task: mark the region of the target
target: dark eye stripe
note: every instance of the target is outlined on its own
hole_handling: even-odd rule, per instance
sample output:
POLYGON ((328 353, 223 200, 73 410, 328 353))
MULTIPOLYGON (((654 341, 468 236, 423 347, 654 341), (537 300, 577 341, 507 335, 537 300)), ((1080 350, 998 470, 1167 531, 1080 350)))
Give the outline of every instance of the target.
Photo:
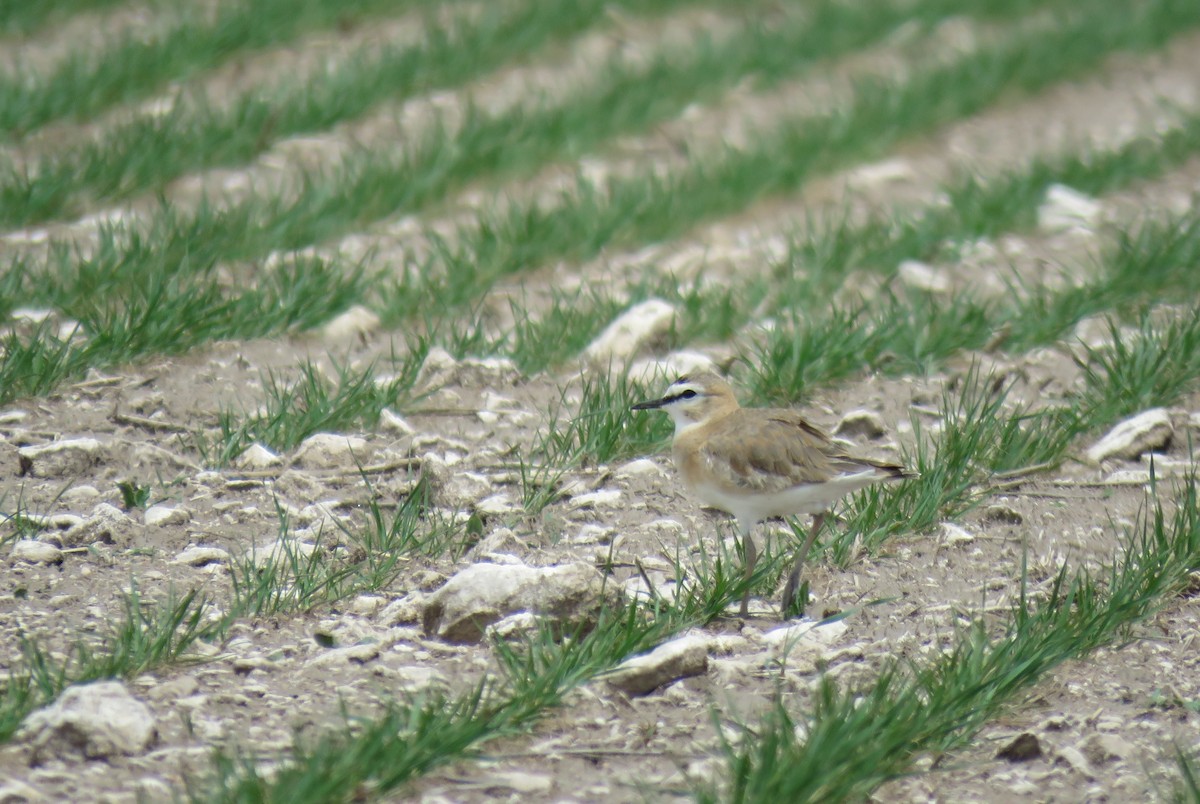
POLYGON ((691 399, 697 397, 697 392, 691 389, 688 389, 676 394, 666 396, 663 400, 663 404, 669 404, 682 399, 691 399))

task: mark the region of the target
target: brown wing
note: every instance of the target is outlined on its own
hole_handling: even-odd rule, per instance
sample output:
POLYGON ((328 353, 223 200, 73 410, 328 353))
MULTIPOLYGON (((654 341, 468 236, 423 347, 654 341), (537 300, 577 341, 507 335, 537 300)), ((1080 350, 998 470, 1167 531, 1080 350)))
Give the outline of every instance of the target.
POLYGON ((904 476, 902 467, 853 456, 797 413, 788 410, 748 411, 735 425, 710 434, 705 445, 698 450, 697 458, 711 476, 719 478, 730 490, 752 488, 757 491, 774 492, 800 485, 823 482, 835 477, 876 469, 883 475, 904 476))

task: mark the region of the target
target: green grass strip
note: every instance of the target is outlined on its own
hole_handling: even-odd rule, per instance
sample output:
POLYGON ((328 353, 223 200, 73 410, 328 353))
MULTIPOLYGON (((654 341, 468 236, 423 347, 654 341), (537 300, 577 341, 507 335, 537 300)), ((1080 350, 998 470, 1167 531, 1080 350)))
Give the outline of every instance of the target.
POLYGON ((430 294, 448 304, 467 302, 497 280, 558 259, 586 260, 609 247, 631 247, 672 237, 709 218, 738 211, 766 196, 797 189, 811 177, 857 160, 878 157, 900 140, 973 113, 1015 91, 1031 92, 1096 66, 1103 57, 1119 49, 1155 49, 1177 33, 1200 24, 1200 6, 1185 0, 1155 0, 1118 8, 1106 3, 1106 13, 1076 16, 1056 28, 1014 36, 945 65, 922 68, 903 81, 873 80, 861 82, 850 104, 828 116, 791 120, 765 136, 761 145, 694 166, 679 175, 663 179, 643 176, 612 180, 603 189, 581 180, 557 207, 515 204, 502 212, 481 215, 478 221, 464 227, 423 264, 412 267, 430 280, 398 289, 391 303, 393 316, 403 317, 427 304, 430 294))
POLYGON ((225 467, 252 444, 258 443, 277 451, 290 451, 311 435, 321 432, 342 432, 375 426, 384 408, 401 408, 413 401, 411 393, 428 350, 426 342, 420 341, 401 356, 393 355, 390 362, 393 372, 385 379, 378 378, 374 364, 359 370, 335 363, 336 380, 329 379, 319 367, 308 361, 301 364, 298 378, 291 380, 270 372, 264 379, 266 398, 258 410, 248 414, 229 408, 219 413, 216 435, 197 432, 190 441, 207 466, 225 467))
POLYGON ((342 524, 318 535, 312 552, 303 551, 288 536, 290 528, 287 513, 279 509, 281 550, 270 557, 257 556, 253 551, 233 560, 231 568, 232 599, 217 610, 212 601, 192 591, 152 607, 145 606, 136 588, 124 598, 124 616, 98 646, 76 641, 66 660, 57 660, 30 635, 20 634, 21 659, 0 685, 0 744, 12 738, 28 713, 53 701, 69 686, 107 678, 133 678, 151 669, 203 659, 187 651, 199 642, 220 642, 226 639, 231 626, 239 620, 305 611, 365 592, 377 591, 391 584, 414 554, 443 554, 450 548, 462 551, 461 528, 432 516, 425 486, 419 481, 390 514, 384 510, 368 484, 367 523, 360 528, 342 524), (333 551, 336 545, 350 550, 333 551))
POLYGON ((210 271, 189 272, 190 263, 185 259, 168 272, 157 263, 144 264, 143 282, 123 286, 122 294, 111 293, 111 284, 120 281, 120 269, 140 267, 109 262, 102 257, 84 264, 85 270, 64 279, 58 289, 65 290, 71 281, 77 284, 61 311, 79 324, 73 336, 64 339, 47 323, 27 335, 15 330, 0 339, 0 404, 26 396, 48 393, 62 383, 82 376, 90 368, 108 367, 155 354, 178 354, 213 340, 247 338, 311 329, 349 306, 365 293, 363 274, 316 259, 301 259, 257 272, 258 286, 248 289, 230 288, 215 279, 210 271))
MULTIPOLYGON (((400 159, 370 155, 350 160, 332 175, 310 176, 296 200, 283 202, 273 198, 254 198, 217 214, 204 214, 182 224, 180 232, 165 230, 167 249, 178 238, 196 238, 219 244, 227 258, 251 258, 272 250, 297 248, 333 237, 385 216, 419 209, 443 200, 450 191, 484 175, 501 175, 581 153, 612 135, 645 126, 683 108, 699 90, 742 78, 744 68, 793 70, 810 63, 812 56, 840 52, 831 48, 855 46, 879 31, 847 20, 845 7, 830 5, 836 10, 818 31, 796 21, 776 33, 755 25, 742 35, 721 43, 699 43, 687 52, 663 55, 646 69, 615 63, 600 82, 570 97, 564 105, 515 110, 492 116, 474 110, 452 137, 436 129, 400 159), (800 54, 789 59, 763 56, 779 52, 800 54), (833 36, 845 25, 849 33, 833 36)), ((1028 2, 1016 0, 1014 8, 1024 9, 1028 2)), ((636 192, 656 192, 639 184, 636 192)))
POLYGON ((34 3, 27 0, 0 0, 0 36, 10 36, 27 35, 46 28, 52 24, 61 21, 72 14, 103 10, 128 1, 129 0, 38 0, 34 3))
POLYGON ((221 64, 234 55, 286 43, 306 32, 362 23, 381 14, 429 4, 427 0, 362 0, 351 6, 337 0, 259 0, 222 4, 215 20, 208 20, 200 10, 185 12, 171 28, 148 40, 132 33, 119 36, 99 54, 76 52, 60 63, 49 77, 23 71, 0 77, 0 132, 16 137, 57 119, 83 120, 116 104, 142 99, 173 81, 181 80, 221 64))
MULTIPOLYGON (((249 161, 280 139, 321 130, 360 115, 385 100, 401 100, 423 91, 460 85, 549 43, 583 32, 603 20, 615 5, 598 0, 576 2, 488 4, 480 15, 464 16, 442 27, 429 26, 425 37, 412 47, 390 47, 377 54, 353 58, 300 84, 290 79, 278 86, 241 95, 234 103, 211 107, 203 98, 177 105, 170 115, 138 118, 113 130, 100 141, 60 152, 18 172, 10 170, 0 181, 0 225, 17 226, 72 217, 99 199, 114 200, 161 187, 188 171, 236 165, 249 161)), ((696 0, 656 0, 651 3, 623 3, 626 12, 649 16, 690 4, 696 0)))
POLYGON ((925 664, 890 661, 873 683, 863 688, 843 688, 826 675, 814 691, 812 712, 797 719, 781 701, 736 745, 725 743, 726 771, 722 784, 699 792, 700 801, 747 802, 771 801, 826 802, 867 799, 881 784, 912 772, 915 758, 923 754, 940 754, 965 745, 984 724, 1011 705, 1024 692, 1063 663, 1120 640, 1131 628, 1171 602, 1186 584, 1188 574, 1200 566, 1200 509, 1194 478, 1188 482, 1169 522, 1160 505, 1138 528, 1125 552, 1100 573, 1062 568, 1042 601, 1029 598, 1024 575, 1019 599, 998 636, 981 620, 962 631, 953 648, 925 664))
MULTIPOLYGON (((949 198, 949 203, 875 216, 861 222, 839 214, 822 221, 810 220, 801 235, 791 241, 788 255, 761 276, 750 277, 736 292, 715 291, 698 282, 681 288, 672 277, 650 276, 616 295, 588 288, 570 293, 554 292, 547 308, 535 316, 519 302, 511 302, 514 324, 498 337, 481 330, 481 316, 456 316, 454 308, 442 311, 443 321, 425 311, 430 338, 457 355, 505 354, 528 373, 557 366, 577 356, 628 304, 657 296, 675 304, 681 311, 671 340, 675 346, 732 339, 755 316, 820 319, 828 316, 827 300, 851 271, 862 270, 892 276, 902 259, 954 261, 960 244, 1032 228, 1048 187, 1061 183, 1090 194, 1110 193, 1134 182, 1155 179, 1200 153, 1200 115, 1193 115, 1159 137, 1134 140, 1115 150, 1042 158, 1015 172, 990 177, 968 176, 941 187, 935 196, 949 198)), ((1074 321, 1108 308, 1107 294, 1117 299, 1123 292, 1113 288, 1092 297, 1074 292, 1059 303, 1081 305, 1065 324, 1066 309, 1026 316, 1020 312, 1007 316, 1021 319, 1023 345, 1049 342, 1074 321), (1046 333, 1035 332, 1039 322, 1050 328, 1046 333)), ((756 383, 755 398, 792 401, 804 394, 805 376, 794 374, 756 383)), ((775 359, 803 364, 799 356, 780 353, 775 359)), ((1163 262, 1140 248, 1146 261, 1159 266, 1163 262)), ((1159 230, 1149 228, 1142 241, 1159 236, 1159 230)), ((1178 237, 1168 234, 1162 244, 1179 244, 1178 237)))
POLYGON ((434 768, 472 754, 483 742, 524 732, 551 708, 561 705, 566 693, 611 669, 627 657, 647 650, 684 630, 708 622, 740 596, 744 582, 737 562, 720 554, 694 567, 678 568, 679 591, 674 604, 625 605, 601 609, 596 625, 565 634, 546 628, 520 646, 498 641, 493 644, 502 673, 488 676, 460 695, 429 694, 394 703, 373 720, 358 719, 347 729, 309 743, 298 742, 282 766, 268 771, 260 770, 253 759, 237 752, 218 752, 212 777, 192 783, 192 801, 218 802, 287 800, 296 804, 351 801, 384 795, 434 768))
POLYGON ((203 637, 210 603, 192 591, 181 597, 169 596, 165 602, 150 608, 145 607, 136 588, 124 597, 124 616, 98 647, 76 642, 71 656, 64 661, 57 661, 35 641, 25 635, 21 636, 22 665, 9 673, 8 677, 0 686, 0 744, 11 739, 28 713, 52 701, 69 686, 107 678, 132 678, 150 669, 184 660, 188 649, 203 637))

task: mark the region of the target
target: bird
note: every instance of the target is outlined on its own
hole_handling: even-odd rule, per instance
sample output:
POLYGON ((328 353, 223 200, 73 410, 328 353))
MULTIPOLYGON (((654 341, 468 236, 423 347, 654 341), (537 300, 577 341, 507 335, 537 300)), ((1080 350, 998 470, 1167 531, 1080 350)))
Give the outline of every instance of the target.
POLYGON ((661 398, 633 404, 632 411, 663 410, 673 418, 675 428, 672 447, 674 463, 686 487, 705 504, 729 513, 735 519, 743 541, 746 589, 739 615, 748 616, 749 582, 759 555, 751 532, 758 523, 770 518, 811 513, 813 524, 787 578, 780 611, 785 619, 795 600, 804 563, 829 508, 845 495, 878 482, 917 476, 901 465, 854 456, 794 409, 741 408, 731 385, 711 370, 680 375, 661 398))

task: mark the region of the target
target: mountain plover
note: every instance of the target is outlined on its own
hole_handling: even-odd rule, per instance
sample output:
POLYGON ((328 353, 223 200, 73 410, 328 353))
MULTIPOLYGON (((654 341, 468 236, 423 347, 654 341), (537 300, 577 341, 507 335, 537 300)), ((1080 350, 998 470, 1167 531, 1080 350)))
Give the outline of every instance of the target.
MULTIPOLYGON (((840 497, 880 481, 914 476, 902 466, 853 456, 792 409, 740 408, 730 385, 711 371, 686 375, 672 383, 662 398, 633 405, 633 410, 663 409, 674 419, 673 458, 687 488, 704 503, 730 513, 736 520, 743 539, 746 580, 750 578, 759 555, 751 533, 756 524, 768 518, 808 513, 813 515, 812 529, 797 556, 785 586, 781 610, 786 616, 799 589, 799 580, 806 556, 823 523, 825 513, 840 497)), ((741 615, 746 616, 749 597, 748 589, 741 603, 741 615)))

